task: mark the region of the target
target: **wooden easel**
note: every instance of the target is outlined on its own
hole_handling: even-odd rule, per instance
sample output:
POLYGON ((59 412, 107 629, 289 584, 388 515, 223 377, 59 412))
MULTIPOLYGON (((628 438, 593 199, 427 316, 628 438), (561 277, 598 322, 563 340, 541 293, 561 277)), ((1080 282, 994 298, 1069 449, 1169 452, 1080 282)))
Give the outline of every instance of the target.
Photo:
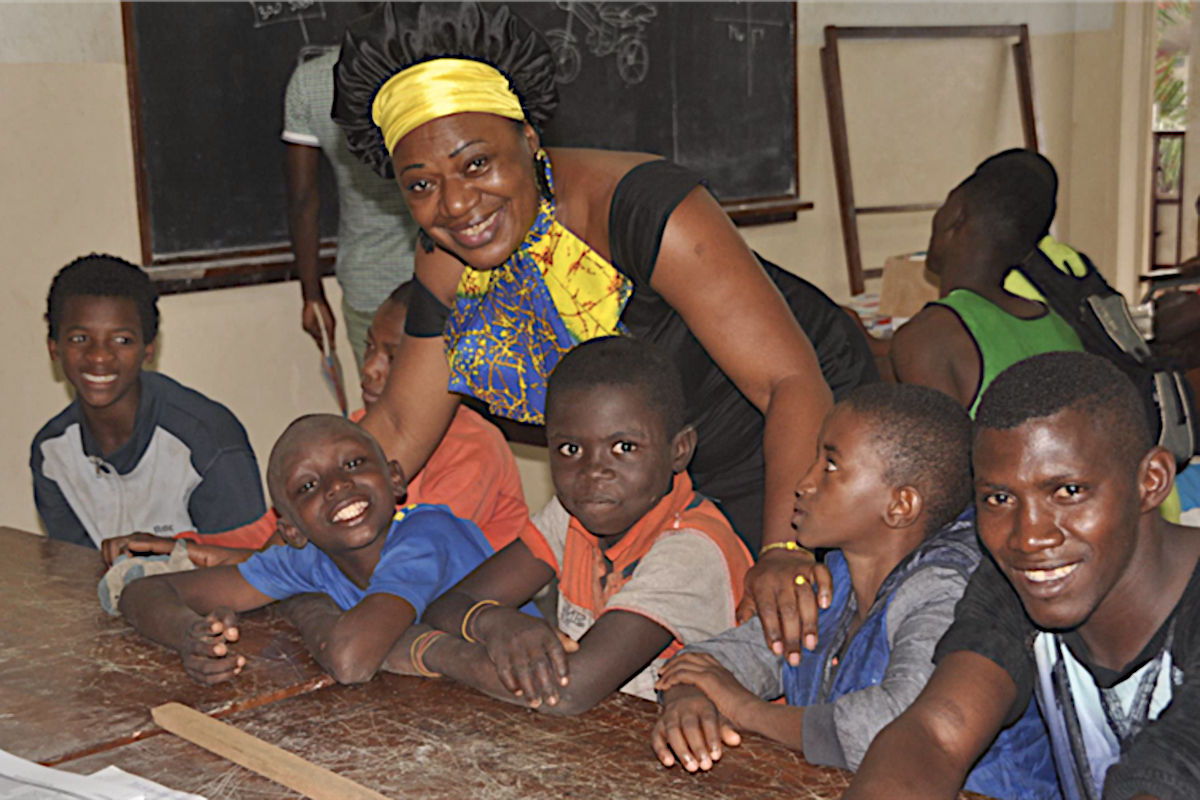
POLYGON ((882 269, 863 270, 857 220, 858 214, 878 214, 936 210, 941 204, 925 202, 857 207, 855 202, 838 47, 840 40, 987 38, 1016 38, 1013 49, 1019 104, 1026 148, 1037 151, 1038 145, 1033 107, 1032 66, 1027 24, 1017 25, 839 27, 827 25, 824 30, 825 43, 821 51, 821 63, 833 152, 841 221, 851 294, 861 294, 865 288, 865 279, 880 277, 882 269))

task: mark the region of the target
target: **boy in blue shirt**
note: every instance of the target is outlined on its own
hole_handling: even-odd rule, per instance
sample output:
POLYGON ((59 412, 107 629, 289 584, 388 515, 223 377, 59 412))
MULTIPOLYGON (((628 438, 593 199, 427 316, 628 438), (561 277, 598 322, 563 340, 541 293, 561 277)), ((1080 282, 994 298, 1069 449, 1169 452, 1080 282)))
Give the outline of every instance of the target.
MULTIPOLYGON (((819 613, 816 648, 793 667, 766 648, 758 619, 687 648, 665 668, 658 683, 665 707, 652 737, 653 749, 665 766, 680 762, 689 771, 711 769, 723 745, 737 745, 740 731, 756 732, 801 751, 810 763, 856 769, 873 737, 915 699, 933 670, 932 654, 980 557, 971 515, 958 515, 971 499, 970 423, 965 411, 946 395, 922 386, 882 384, 855 389, 827 415, 819 438, 817 461, 797 486, 794 525, 801 545, 833 549, 825 559, 834 587, 831 605, 819 613), (788 705, 767 702, 784 695, 788 705)), ((979 760, 966 788, 1008 800, 1059 797, 1049 747, 1037 710, 1029 704, 1020 720, 979 760)))
POLYGON ((154 355, 159 318, 156 289, 147 274, 134 264, 112 256, 93 254, 71 262, 54 277, 47 297, 48 351, 76 392, 73 402, 38 431, 32 444, 30 461, 36 506, 50 537, 96 548, 106 539, 141 530, 165 536, 192 529, 203 534, 234 528, 258 518, 265 510, 259 468, 243 427, 227 408, 159 373, 142 369, 154 355))
POLYGON ((152 577, 132 582, 122 593, 119 610, 140 633, 180 652, 186 672, 202 684, 232 679, 247 662, 232 649, 238 638, 237 613, 303 594, 289 604, 288 612, 316 661, 341 683, 363 682, 386 667, 393 645, 433 600, 494 553, 475 523, 457 518, 443 506, 411 505, 396 511, 396 501, 405 494, 405 480, 396 461, 388 462, 378 444, 363 428, 334 415, 309 415, 292 422, 271 451, 267 482, 279 519, 279 532, 290 547, 271 547, 240 564, 152 577))

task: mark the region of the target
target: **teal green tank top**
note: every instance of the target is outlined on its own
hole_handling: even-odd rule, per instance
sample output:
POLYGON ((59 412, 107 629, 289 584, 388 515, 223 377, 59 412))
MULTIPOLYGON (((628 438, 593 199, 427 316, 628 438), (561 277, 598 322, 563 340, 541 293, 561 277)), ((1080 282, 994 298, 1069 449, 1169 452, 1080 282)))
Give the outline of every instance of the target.
POLYGON ((1046 306, 1044 315, 1031 319, 1024 319, 1014 316, 978 294, 968 289, 954 289, 945 297, 935 302, 952 310, 957 314, 973 338, 980 357, 980 383, 968 410, 973 419, 982 394, 999 373, 1011 365, 1038 354, 1057 351, 1080 351, 1084 349, 1078 335, 1062 317, 1046 306))

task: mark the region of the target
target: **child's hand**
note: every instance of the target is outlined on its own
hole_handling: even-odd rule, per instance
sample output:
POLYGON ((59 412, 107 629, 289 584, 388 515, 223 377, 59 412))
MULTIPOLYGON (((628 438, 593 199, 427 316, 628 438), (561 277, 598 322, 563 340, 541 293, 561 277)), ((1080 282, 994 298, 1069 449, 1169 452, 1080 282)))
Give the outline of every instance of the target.
POLYGON ((236 613, 227 608, 217 608, 191 626, 185 634, 183 642, 178 647, 185 670, 192 679, 202 684, 213 684, 229 680, 241 672, 246 662, 246 658, 232 651, 229 644, 239 639, 238 620, 236 613))
MULTIPOLYGON (((225 565, 236 565, 247 560, 255 551, 247 549, 226 547, 189 541, 187 545, 187 554, 190 560, 198 567, 204 568, 225 565)), ((132 545, 131 550, 136 549, 132 545)))
POLYGON ((722 744, 732 747, 738 746, 741 741, 740 735, 724 716, 720 714, 715 704, 698 689, 687 685, 679 685, 665 691, 664 707, 652 732, 651 742, 654 752, 664 766, 671 767, 678 760, 686 771, 708 770, 722 757, 722 744))
POLYGON ((737 613, 739 623, 756 615, 760 617, 767 645, 776 655, 786 656, 789 664, 796 666, 801 662, 801 643, 809 650, 815 649, 817 642, 819 609, 828 608, 832 598, 832 579, 827 567, 814 561, 808 552, 776 549, 760 556, 759 561, 746 573, 744 594, 737 613))
POLYGON ((106 566, 111 567, 117 558, 123 555, 131 556, 152 555, 169 555, 174 547, 175 539, 160 537, 149 533, 139 532, 130 534, 107 539, 101 542, 101 554, 106 566))
POLYGON ((706 653, 685 652, 672 659, 661 671, 655 688, 663 692, 681 685, 691 685, 703 692, 723 716, 731 720, 740 720, 746 704, 756 702, 759 698, 742 686, 732 674, 712 656, 706 653))
POLYGON ((478 617, 476 638, 485 645, 501 682, 513 694, 524 698, 531 707, 539 707, 543 702, 555 706, 559 699, 559 690, 568 684, 567 650, 561 640, 561 633, 548 625, 511 608, 495 607, 478 617))

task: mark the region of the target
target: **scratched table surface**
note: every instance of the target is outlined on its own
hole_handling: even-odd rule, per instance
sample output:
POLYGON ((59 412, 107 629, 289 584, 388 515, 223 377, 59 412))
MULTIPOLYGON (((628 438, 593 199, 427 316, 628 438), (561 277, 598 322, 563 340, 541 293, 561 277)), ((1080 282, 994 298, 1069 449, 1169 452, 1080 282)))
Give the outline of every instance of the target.
POLYGON ((816 800, 839 797, 849 782, 848 772, 809 765, 799 755, 757 736, 746 736, 741 747, 730 749, 711 772, 695 775, 661 766, 649 750, 649 735, 658 711, 653 703, 618 694, 577 718, 556 718, 497 701, 457 684, 384 674, 361 686, 339 687, 314 664, 289 624, 269 609, 244 618, 242 652, 249 658, 246 670, 234 681, 215 687, 200 687, 185 676, 174 653, 144 640, 99 609, 94 589, 103 569, 98 552, 0 526, 0 578, 6 590, 0 604, 0 749, 85 775, 112 764, 175 788, 218 800, 282 800, 298 794, 158 728, 150 719, 149 708, 175 699, 393 798, 644 798, 788 798, 816 800))
POLYGON ((50 764, 123 741, 133 740, 156 728, 149 717, 149 708, 173 699, 216 715, 314 689, 332 682, 312 660, 288 622, 270 608, 243 617, 241 651, 249 662, 240 680, 217 687, 202 687, 185 676, 176 653, 137 636, 121 619, 108 617, 99 606, 96 586, 105 569, 97 551, 0 526, 0 668, 0 747, 23 757, 50 764))
MULTIPOLYGON (((649 748, 649 735, 658 711, 653 703, 625 695, 614 695, 594 710, 575 718, 557 718, 491 700, 461 685, 386 674, 360 687, 333 687, 231 714, 223 720, 392 798, 620 798, 792 798, 798 800, 823 800, 840 796, 849 781, 847 772, 811 766, 787 749, 755 736, 728 752, 711 772, 694 775, 660 766, 649 748)), ((296 795, 170 734, 164 733, 100 754, 62 764, 62 768, 86 774, 111 764, 209 798, 288 798, 296 795)))

